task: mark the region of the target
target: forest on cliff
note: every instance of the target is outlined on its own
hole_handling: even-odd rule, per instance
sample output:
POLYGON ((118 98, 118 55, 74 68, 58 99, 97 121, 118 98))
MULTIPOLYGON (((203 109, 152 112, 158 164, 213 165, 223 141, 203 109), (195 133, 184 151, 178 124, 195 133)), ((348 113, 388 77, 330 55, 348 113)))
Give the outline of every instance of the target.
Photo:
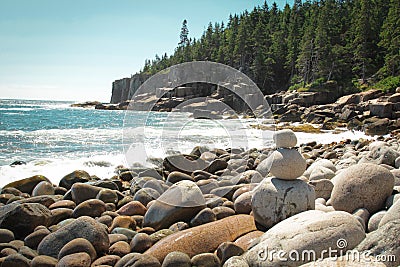
POLYGON ((210 23, 201 38, 189 38, 188 22, 185 20, 182 26, 179 44, 172 55, 155 56, 154 60, 146 60, 143 68, 140 72, 146 74, 154 74, 167 67, 184 62, 206 60, 222 63, 238 69, 250 77, 259 87, 266 94, 289 89, 306 90, 340 90, 341 94, 372 87, 390 92, 400 85, 400 0, 325 0, 307 1, 295 0, 292 6, 287 4, 280 10, 275 3, 270 6, 265 2, 262 6, 257 6, 250 12, 246 10, 240 14, 230 15, 227 23, 210 23))

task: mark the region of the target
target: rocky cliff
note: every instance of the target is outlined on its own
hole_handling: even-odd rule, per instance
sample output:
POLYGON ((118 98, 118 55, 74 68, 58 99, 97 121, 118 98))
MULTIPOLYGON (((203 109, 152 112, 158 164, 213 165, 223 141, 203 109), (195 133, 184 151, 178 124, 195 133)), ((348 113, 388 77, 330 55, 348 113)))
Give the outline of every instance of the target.
POLYGON ((114 81, 112 85, 112 94, 110 103, 112 104, 116 104, 124 102, 131 99, 132 97, 140 86, 148 77, 147 75, 141 74, 136 74, 134 75, 133 75, 129 78, 125 78, 114 81))

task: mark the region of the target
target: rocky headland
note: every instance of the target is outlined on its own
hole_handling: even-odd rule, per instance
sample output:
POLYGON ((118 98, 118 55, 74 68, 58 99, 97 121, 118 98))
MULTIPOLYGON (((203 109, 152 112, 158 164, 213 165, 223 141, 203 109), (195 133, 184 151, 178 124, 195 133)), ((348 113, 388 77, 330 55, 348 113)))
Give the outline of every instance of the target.
POLYGON ((68 174, 55 186, 48 178, 39 175, 10 183, 0 190, 0 266, 216 266, 236 267, 241 266, 349 266, 398 266, 400 262, 400 201, 400 139, 398 135, 380 137, 375 140, 350 140, 324 145, 313 142, 298 145, 295 133, 290 130, 279 130, 274 135, 275 147, 246 150, 234 149, 208 149, 196 146, 190 154, 167 156, 154 168, 140 167, 128 168, 121 166, 116 169, 115 176, 102 180, 81 170, 68 174), (315 258, 288 258, 268 253, 268 248, 287 252, 294 251, 300 253, 311 250, 315 252, 315 258), (351 260, 345 258, 347 252, 364 253, 365 257, 351 260), (336 254, 321 253, 329 248, 336 249, 336 254))
MULTIPOLYGON (((324 90, 304 92, 285 91, 265 96, 265 100, 270 106, 275 122, 290 123, 299 123, 306 126, 300 127, 294 127, 294 130, 313 132, 318 132, 322 130, 334 130, 339 128, 343 129, 363 131, 369 135, 385 135, 400 128, 400 87, 393 93, 385 93, 379 90, 372 90, 341 96, 337 93, 338 87, 325 85, 324 90)), ((124 78, 113 82, 112 95, 110 103, 89 102, 73 104, 74 107, 93 107, 97 109, 114 110, 125 110, 132 107, 136 110, 140 110, 145 107, 151 106, 153 111, 169 112, 176 111, 176 107, 189 100, 206 97, 213 101, 220 101, 228 105, 237 113, 234 114, 228 110, 214 111, 210 113, 208 103, 193 103, 186 106, 196 116, 214 118, 237 118, 237 114, 249 117, 254 116, 253 111, 249 110, 245 102, 224 87, 201 83, 188 84, 175 88, 159 88, 155 94, 135 94, 140 86, 149 77, 143 74, 136 74, 129 78, 124 78)), ((261 129, 269 129, 271 126, 261 125, 253 125, 253 127, 261 129)))

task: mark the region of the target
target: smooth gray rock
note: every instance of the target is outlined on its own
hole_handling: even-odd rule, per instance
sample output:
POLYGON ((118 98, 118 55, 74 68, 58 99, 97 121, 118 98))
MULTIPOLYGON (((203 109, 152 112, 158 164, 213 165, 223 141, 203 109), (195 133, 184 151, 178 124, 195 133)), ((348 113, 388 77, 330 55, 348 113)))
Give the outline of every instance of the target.
POLYGON ((378 256, 378 255, 387 257, 390 255, 395 255, 395 261, 386 261, 385 264, 387 266, 399 266, 400 262, 400 248, 399 244, 400 236, 400 220, 398 217, 396 220, 392 220, 382 225, 376 230, 368 234, 367 236, 355 249, 361 252, 365 251, 369 251, 371 256, 378 256))
POLYGON ((173 185, 158 198, 149 208, 144 217, 143 226, 149 226, 157 230, 164 228, 167 228, 176 222, 189 220, 205 207, 205 200, 199 187, 192 181, 183 180, 173 185))
POLYGON ((108 233, 106 229, 103 225, 92 218, 91 217, 83 216, 62 227, 56 231, 45 237, 40 243, 37 250, 40 255, 45 255, 57 258, 58 254, 62 247, 72 240, 78 238, 84 238, 88 240, 93 246, 95 248, 98 255, 108 252, 109 246, 109 242, 108 233))
POLYGON ((275 254, 271 262, 267 255, 268 249, 274 249, 289 252, 295 250, 301 255, 304 251, 313 250, 317 255, 321 255, 322 250, 333 249, 339 249, 338 244, 339 240, 345 240, 346 245, 341 251, 345 252, 354 248, 365 238, 365 233, 363 228, 359 221, 349 213, 341 211, 326 212, 314 210, 310 210, 295 215, 279 223, 270 229, 261 236, 260 242, 243 255, 243 258, 247 260, 249 266, 297 266, 310 260, 301 261, 293 260, 287 257, 287 262, 280 258, 275 254))
POLYGON ((306 161, 300 153, 295 149, 290 149, 282 148, 275 151, 267 158, 260 163, 256 169, 258 171, 265 176, 269 173, 274 176, 281 179, 287 180, 291 180, 295 179, 299 177, 303 174, 306 169, 306 161))
POLYGON ((371 213, 375 213, 383 208, 386 200, 391 194, 394 186, 394 178, 392 173, 385 168, 375 164, 365 163, 352 166, 340 172, 334 179, 334 187, 331 196, 331 205, 337 210, 342 210, 350 213, 359 208, 366 208, 371 213))
POLYGON ((292 130, 288 129, 282 129, 284 130, 279 130, 274 133, 273 135, 273 139, 277 148, 288 148, 295 147, 297 143, 297 138, 295 134, 292 130))
POLYGON ((265 178, 260 184, 260 185, 253 190, 253 195, 251 201, 252 210, 256 221, 268 228, 285 219, 296 214, 307 210, 311 210, 315 208, 315 192, 312 186, 303 181, 298 179, 289 181, 275 178, 265 178))

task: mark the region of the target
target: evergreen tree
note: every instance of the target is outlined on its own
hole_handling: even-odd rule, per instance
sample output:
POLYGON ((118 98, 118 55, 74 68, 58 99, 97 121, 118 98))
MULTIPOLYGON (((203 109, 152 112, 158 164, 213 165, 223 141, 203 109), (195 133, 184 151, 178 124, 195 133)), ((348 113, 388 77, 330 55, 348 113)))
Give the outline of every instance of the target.
POLYGON ((379 45, 385 49, 384 66, 382 69, 385 74, 395 76, 400 74, 400 0, 391 0, 388 13, 383 25, 382 30, 380 35, 381 39, 379 45))
POLYGON ((184 21, 183 21, 180 33, 180 42, 178 44, 179 47, 181 47, 189 45, 189 37, 188 39, 189 32, 187 24, 187 20, 185 18, 184 21))

